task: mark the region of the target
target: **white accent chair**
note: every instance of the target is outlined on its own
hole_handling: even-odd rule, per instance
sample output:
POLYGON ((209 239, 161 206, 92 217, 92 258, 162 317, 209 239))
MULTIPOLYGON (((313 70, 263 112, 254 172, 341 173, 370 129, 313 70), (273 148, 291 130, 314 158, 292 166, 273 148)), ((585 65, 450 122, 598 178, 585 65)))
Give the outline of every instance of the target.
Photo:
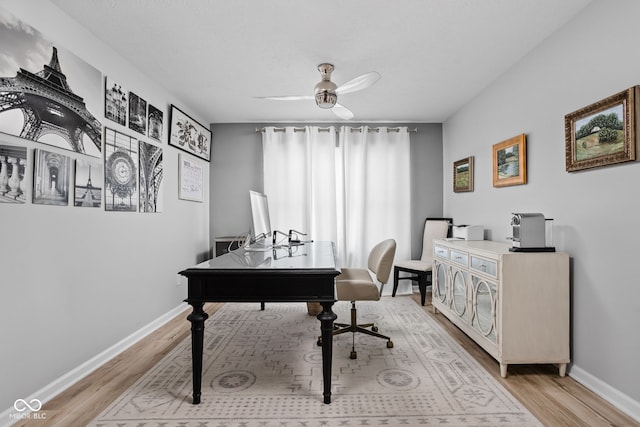
POLYGON ((422 255, 420 260, 404 260, 396 262, 394 269, 394 284, 392 296, 395 297, 397 290, 399 280, 408 280, 417 281, 422 305, 425 306, 426 290, 427 286, 431 285, 432 281, 433 247, 433 241, 436 239, 446 238, 450 233, 452 222, 452 218, 427 218, 425 222, 423 237, 422 255), (409 276, 400 277, 400 272, 409 273, 409 276))

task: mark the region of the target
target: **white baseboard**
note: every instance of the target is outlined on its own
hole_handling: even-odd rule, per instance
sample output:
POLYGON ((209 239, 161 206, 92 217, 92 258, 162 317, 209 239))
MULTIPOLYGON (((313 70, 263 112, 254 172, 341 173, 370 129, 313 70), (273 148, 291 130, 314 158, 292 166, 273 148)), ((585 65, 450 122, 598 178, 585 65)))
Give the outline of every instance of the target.
MULTIPOLYGON (((104 351, 37 391, 27 398, 23 399, 27 402, 31 402, 35 399, 39 400, 43 405, 50 400, 119 354, 156 330, 168 322, 187 309, 188 305, 182 302, 180 305, 166 313, 104 351)), ((0 413, 0 427, 8 427, 20 420, 15 418, 17 412, 13 406, 0 413)), ((18 415, 26 417, 29 413, 26 411, 18 415)))
POLYGON ((569 376, 586 387, 593 392, 611 404, 640 423, 640 402, 634 400, 630 397, 582 369, 574 365, 570 369, 569 376))

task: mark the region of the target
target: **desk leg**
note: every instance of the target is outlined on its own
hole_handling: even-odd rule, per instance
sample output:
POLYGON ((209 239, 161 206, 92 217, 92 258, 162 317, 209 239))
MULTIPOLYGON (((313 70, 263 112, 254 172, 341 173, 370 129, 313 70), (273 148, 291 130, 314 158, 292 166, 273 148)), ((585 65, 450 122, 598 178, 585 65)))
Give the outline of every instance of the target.
POLYGON ((193 392, 193 404, 199 404, 201 400, 201 391, 203 350, 204 328, 205 321, 208 317, 208 315, 203 309, 204 302, 190 302, 193 308, 192 312, 187 318, 192 324, 191 330, 192 346, 192 370, 193 392))
POLYGON ((321 323, 322 350, 323 370, 323 380, 324 388, 323 395, 325 404, 331 403, 331 375, 332 365, 333 323, 337 316, 332 310, 332 306, 335 302, 321 302, 323 310, 317 317, 321 323))

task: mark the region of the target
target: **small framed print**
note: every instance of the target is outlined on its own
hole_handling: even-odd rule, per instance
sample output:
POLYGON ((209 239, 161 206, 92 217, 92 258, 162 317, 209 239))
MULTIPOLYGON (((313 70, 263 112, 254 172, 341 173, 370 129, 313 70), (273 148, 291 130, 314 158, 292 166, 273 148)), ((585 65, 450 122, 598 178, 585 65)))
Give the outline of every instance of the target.
POLYGON ((164 118, 163 120, 164 115, 162 111, 149 103, 148 108, 148 137, 160 142, 162 141, 162 137, 164 118))
POLYGON ((199 163, 188 158, 188 156, 184 156, 180 153, 179 158, 179 198, 185 200, 200 202, 203 202, 204 196, 204 180, 203 166, 199 163))
POLYGON ((526 184, 527 180, 526 149, 526 137, 524 133, 497 144, 493 145, 493 187, 499 187, 526 184))
POLYGON ((132 92, 129 92, 129 128, 146 136, 147 122, 147 101, 132 92))
POLYGON ((565 116, 565 143, 566 171, 570 172, 635 160, 636 156, 636 144, 638 119, 635 117, 638 112, 637 104, 640 97, 640 86, 635 86, 578 110, 565 116))
POLYGON ((453 167, 453 191, 457 193, 460 192, 473 192, 473 156, 471 156, 454 162, 453 167))
POLYGON ((128 108, 128 91, 122 87, 119 83, 107 76, 105 79, 105 117, 125 127, 126 124, 128 108))

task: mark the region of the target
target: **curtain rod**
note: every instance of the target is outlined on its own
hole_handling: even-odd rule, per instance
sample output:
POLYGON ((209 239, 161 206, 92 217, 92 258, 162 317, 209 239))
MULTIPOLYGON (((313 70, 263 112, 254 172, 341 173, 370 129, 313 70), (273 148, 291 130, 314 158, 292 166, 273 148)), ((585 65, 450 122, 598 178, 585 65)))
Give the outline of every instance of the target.
MULTIPOLYGON (((399 132, 401 128, 397 127, 393 128, 394 127, 388 127, 386 132, 399 132)), ((287 128, 283 127, 281 128, 273 127, 274 132, 285 132, 287 128)), ((303 128, 299 128, 293 127, 294 132, 305 132, 307 128, 301 127, 303 128)), ((364 127, 352 127, 349 128, 352 132, 357 131, 362 131, 364 127)), ((380 127, 372 128, 368 128, 368 132, 379 132, 381 128, 380 127)), ((324 128, 319 127, 318 130, 320 132, 328 132, 332 129, 328 127, 324 128)), ((264 132, 267 128, 255 128, 256 133, 260 132, 264 132)), ((412 129, 407 129, 408 132, 417 133, 417 127, 412 129)), ((336 128, 336 132, 340 131, 336 128)))

